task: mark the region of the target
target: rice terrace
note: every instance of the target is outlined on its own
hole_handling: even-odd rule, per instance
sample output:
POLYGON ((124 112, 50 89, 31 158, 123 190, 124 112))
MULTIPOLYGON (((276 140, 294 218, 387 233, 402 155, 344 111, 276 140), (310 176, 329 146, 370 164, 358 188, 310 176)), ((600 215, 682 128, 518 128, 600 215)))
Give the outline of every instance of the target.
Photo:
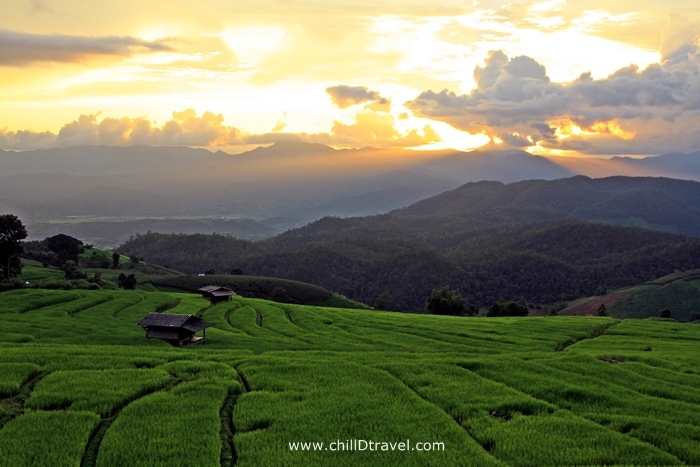
POLYGON ((136 291, 48 290, 27 289, 2 292, 0 310, 0 466, 358 466, 523 466, 700 465, 700 375, 698 369, 700 327, 668 320, 618 320, 607 317, 462 318, 284 304, 238 296, 214 306, 196 294, 136 291), (146 339, 138 321, 151 312, 194 315, 211 323, 205 344, 177 348, 157 339, 146 339))

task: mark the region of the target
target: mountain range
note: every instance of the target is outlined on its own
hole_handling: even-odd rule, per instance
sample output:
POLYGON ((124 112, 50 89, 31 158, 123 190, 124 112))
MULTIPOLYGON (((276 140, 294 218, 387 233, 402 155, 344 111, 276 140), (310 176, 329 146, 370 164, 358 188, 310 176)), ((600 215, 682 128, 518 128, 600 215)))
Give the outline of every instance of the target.
MULTIPOLYGON (((111 236, 93 235, 88 226, 98 222, 140 221, 139 228, 166 233, 204 231, 211 220, 246 220, 246 228, 241 230, 232 222, 221 233, 250 238, 274 234, 309 223, 324 216, 364 216, 385 213, 472 182, 484 180, 509 183, 525 180, 555 180, 579 174, 595 177, 616 175, 659 176, 700 180, 700 153, 667 155, 637 159, 622 157, 603 159, 534 156, 524 151, 419 151, 371 148, 338 150, 318 144, 296 143, 279 143, 238 154, 231 154, 184 147, 121 147, 91 146, 21 152, 0 151, 0 211, 18 213, 30 227, 30 236, 58 233, 77 223, 88 223, 81 229, 87 240, 103 246, 113 246, 125 241, 124 226, 114 227, 120 234, 111 236), (179 222, 166 227, 163 219, 179 222)), ((649 203, 660 203, 654 192, 627 193, 632 204, 641 196, 649 203)), ((591 211, 586 218, 605 219, 591 211)), ((656 219, 652 225, 663 225, 663 219, 656 219)))
POLYGON ((611 177, 599 179, 576 176, 565 179, 524 181, 507 184, 499 182, 473 182, 383 215, 347 218, 327 217, 257 243, 216 235, 147 234, 134 237, 117 250, 123 253, 194 274, 210 269, 223 272, 238 268, 249 274, 284 278, 312 283, 343 294, 352 299, 371 304, 382 294, 390 295, 389 306, 400 310, 420 310, 432 290, 448 285, 484 307, 500 298, 523 299, 535 305, 585 297, 644 282, 681 270, 700 269, 700 182, 648 177, 611 177))

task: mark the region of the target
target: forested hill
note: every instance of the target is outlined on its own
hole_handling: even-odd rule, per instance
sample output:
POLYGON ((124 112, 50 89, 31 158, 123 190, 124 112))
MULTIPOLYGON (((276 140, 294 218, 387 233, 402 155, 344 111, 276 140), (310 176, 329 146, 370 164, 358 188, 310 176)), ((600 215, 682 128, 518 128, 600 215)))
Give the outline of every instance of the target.
POLYGON ((466 184, 458 188, 418 202, 408 207, 394 211, 390 214, 400 217, 422 217, 440 215, 452 215, 466 211, 481 210, 485 213, 495 210, 527 210, 533 212, 534 220, 539 220, 545 213, 553 218, 570 218, 611 223, 621 225, 632 225, 694 236, 700 235, 700 183, 696 182, 666 178, 638 177, 613 177, 594 179, 583 176, 576 176, 571 178, 552 180, 531 180, 508 184, 484 181, 466 184))
POLYGON ((700 183, 668 179, 617 177, 594 179, 579 176, 555 181, 527 181, 506 185, 496 182, 472 183, 385 215, 342 219, 328 217, 262 242, 255 243, 218 235, 140 235, 123 245, 119 251, 191 273, 202 272, 211 268, 224 273, 240 267, 248 274, 279 277, 313 283, 371 305, 383 293, 391 294, 390 308, 419 311, 433 288, 449 285, 480 305, 489 305, 500 297, 511 299, 524 298, 535 304, 588 296, 609 288, 630 286, 680 270, 700 268, 700 238, 659 231, 664 230, 700 235, 700 183), (630 224, 657 229, 626 227, 630 224))

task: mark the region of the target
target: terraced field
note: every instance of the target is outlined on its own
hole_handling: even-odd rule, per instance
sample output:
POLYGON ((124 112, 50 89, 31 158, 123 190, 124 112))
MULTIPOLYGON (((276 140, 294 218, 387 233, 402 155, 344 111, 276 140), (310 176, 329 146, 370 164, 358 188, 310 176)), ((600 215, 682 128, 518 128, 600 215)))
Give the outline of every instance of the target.
POLYGON ((700 465, 700 326, 657 320, 617 320, 596 317, 460 318, 310 307, 239 298, 213 307, 196 295, 137 291, 73 291, 19 290, 0 294, 0 466, 360 466, 505 466, 700 465), (137 322, 149 312, 197 314, 213 324, 205 344, 179 349, 157 340, 147 340, 137 322))

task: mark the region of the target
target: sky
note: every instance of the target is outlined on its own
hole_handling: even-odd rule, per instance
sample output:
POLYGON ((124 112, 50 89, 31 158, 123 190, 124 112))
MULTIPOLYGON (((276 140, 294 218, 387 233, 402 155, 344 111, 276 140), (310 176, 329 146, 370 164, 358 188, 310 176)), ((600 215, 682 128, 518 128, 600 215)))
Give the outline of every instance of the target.
POLYGON ((236 152, 280 141, 306 141, 338 147, 388 147, 422 149, 524 149, 534 154, 577 156, 647 155, 700 150, 700 4, 695 0, 552 0, 538 1, 372 0, 200 0, 196 2, 181 0, 3 0, 0 22, 0 149, 23 150, 80 145, 185 145, 236 152))

